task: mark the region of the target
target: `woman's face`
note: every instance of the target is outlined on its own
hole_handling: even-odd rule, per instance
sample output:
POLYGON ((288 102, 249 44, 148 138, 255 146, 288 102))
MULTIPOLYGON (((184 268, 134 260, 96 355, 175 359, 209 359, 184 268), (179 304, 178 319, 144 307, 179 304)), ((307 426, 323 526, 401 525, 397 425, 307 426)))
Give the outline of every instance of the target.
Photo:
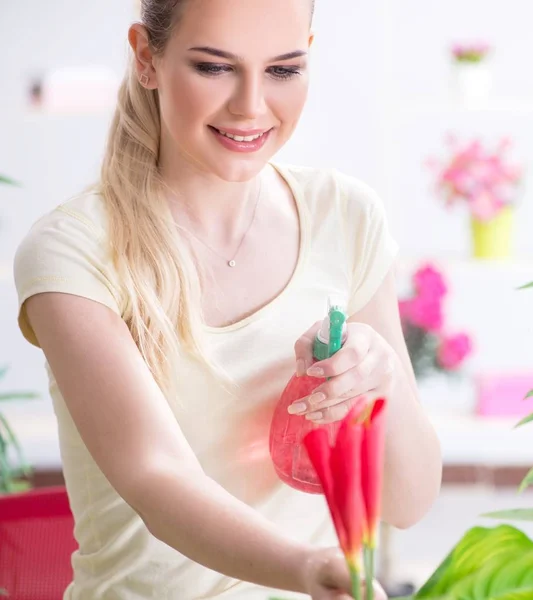
POLYGON ((308 92, 308 53, 310 42, 310 0, 188 0, 182 16, 163 54, 155 59, 155 76, 159 92, 162 124, 162 155, 166 165, 184 159, 203 171, 211 173, 227 181, 245 181, 255 176, 291 136, 301 115, 308 92))

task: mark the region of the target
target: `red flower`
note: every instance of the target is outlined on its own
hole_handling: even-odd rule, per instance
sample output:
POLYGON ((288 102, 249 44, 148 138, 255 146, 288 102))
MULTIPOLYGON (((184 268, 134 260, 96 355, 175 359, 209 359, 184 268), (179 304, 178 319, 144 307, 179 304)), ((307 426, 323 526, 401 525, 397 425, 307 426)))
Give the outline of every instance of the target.
POLYGON ((311 461, 321 482, 341 547, 350 566, 359 571, 360 555, 364 540, 372 549, 375 545, 376 527, 380 517, 383 470, 385 423, 384 415, 385 399, 378 399, 372 406, 368 418, 362 420, 360 409, 354 407, 341 424, 334 445, 330 447, 327 431, 323 428, 318 428, 305 435, 304 443, 311 461))
POLYGON ((304 439, 304 444, 322 486, 341 548, 349 564, 359 570, 365 523, 364 506, 361 490, 361 473, 360 464, 363 427, 361 423, 357 423, 349 414, 339 429, 335 446, 330 447, 327 430, 321 427, 308 433, 304 439))

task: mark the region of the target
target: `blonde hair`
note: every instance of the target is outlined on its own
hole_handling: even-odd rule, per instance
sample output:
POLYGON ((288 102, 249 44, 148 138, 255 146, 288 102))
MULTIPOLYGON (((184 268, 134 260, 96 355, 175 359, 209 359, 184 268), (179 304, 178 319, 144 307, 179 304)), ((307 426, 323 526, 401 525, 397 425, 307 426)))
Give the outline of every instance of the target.
MULTIPOLYGON (((133 61, 119 90, 117 107, 111 125, 101 172, 99 191, 104 199, 109 221, 109 235, 113 260, 127 300, 124 318, 135 342, 158 384, 167 394, 173 391, 171 361, 183 350, 215 370, 216 366, 205 353, 202 342, 201 288, 198 270, 189 249, 179 235, 165 196, 165 187, 158 168, 161 125, 158 91, 146 89, 139 83, 133 61)), ((146 0, 142 2, 142 19, 147 29, 154 52, 162 52, 175 22, 177 0, 163 1, 146 0)))
MULTIPOLYGON (((168 394, 173 392, 171 361, 182 351, 195 358, 219 376, 226 375, 205 352, 203 341, 203 318, 201 308, 201 273, 186 244, 179 235, 164 194, 165 186, 159 174, 159 157, 161 126, 158 91, 146 89, 139 83, 133 60, 119 91, 117 107, 113 118, 101 171, 99 191, 104 199, 109 221, 109 235, 114 264, 127 297, 127 305, 124 318, 143 357, 160 387, 168 394)), ((141 20, 146 29, 152 50, 156 54, 162 54, 188 0, 141 0, 141 20)))

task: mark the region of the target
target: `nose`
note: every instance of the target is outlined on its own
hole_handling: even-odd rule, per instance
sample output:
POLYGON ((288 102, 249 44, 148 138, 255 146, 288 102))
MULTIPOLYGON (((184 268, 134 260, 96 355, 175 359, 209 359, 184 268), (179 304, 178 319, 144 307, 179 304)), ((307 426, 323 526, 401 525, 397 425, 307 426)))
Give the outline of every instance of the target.
POLYGON ((264 85, 263 79, 261 75, 248 73, 243 75, 239 78, 234 92, 229 103, 229 110, 233 115, 250 120, 255 119, 266 112, 266 105, 264 85))

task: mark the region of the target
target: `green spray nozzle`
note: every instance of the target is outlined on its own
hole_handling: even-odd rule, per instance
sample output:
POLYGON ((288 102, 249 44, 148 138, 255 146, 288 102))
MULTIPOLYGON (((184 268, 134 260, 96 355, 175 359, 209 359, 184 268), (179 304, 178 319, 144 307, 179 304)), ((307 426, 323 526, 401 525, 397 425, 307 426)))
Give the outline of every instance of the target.
POLYGON ((329 310, 329 322, 330 326, 329 333, 328 352, 329 356, 332 356, 342 347, 344 327, 346 320, 346 316, 343 310, 339 307, 335 307, 329 310))
POLYGON ((344 335, 346 320, 346 314, 343 301, 339 300, 335 295, 328 298, 328 316, 323 320, 322 326, 315 339, 313 351, 315 359, 319 361, 333 356, 342 346, 344 335))

